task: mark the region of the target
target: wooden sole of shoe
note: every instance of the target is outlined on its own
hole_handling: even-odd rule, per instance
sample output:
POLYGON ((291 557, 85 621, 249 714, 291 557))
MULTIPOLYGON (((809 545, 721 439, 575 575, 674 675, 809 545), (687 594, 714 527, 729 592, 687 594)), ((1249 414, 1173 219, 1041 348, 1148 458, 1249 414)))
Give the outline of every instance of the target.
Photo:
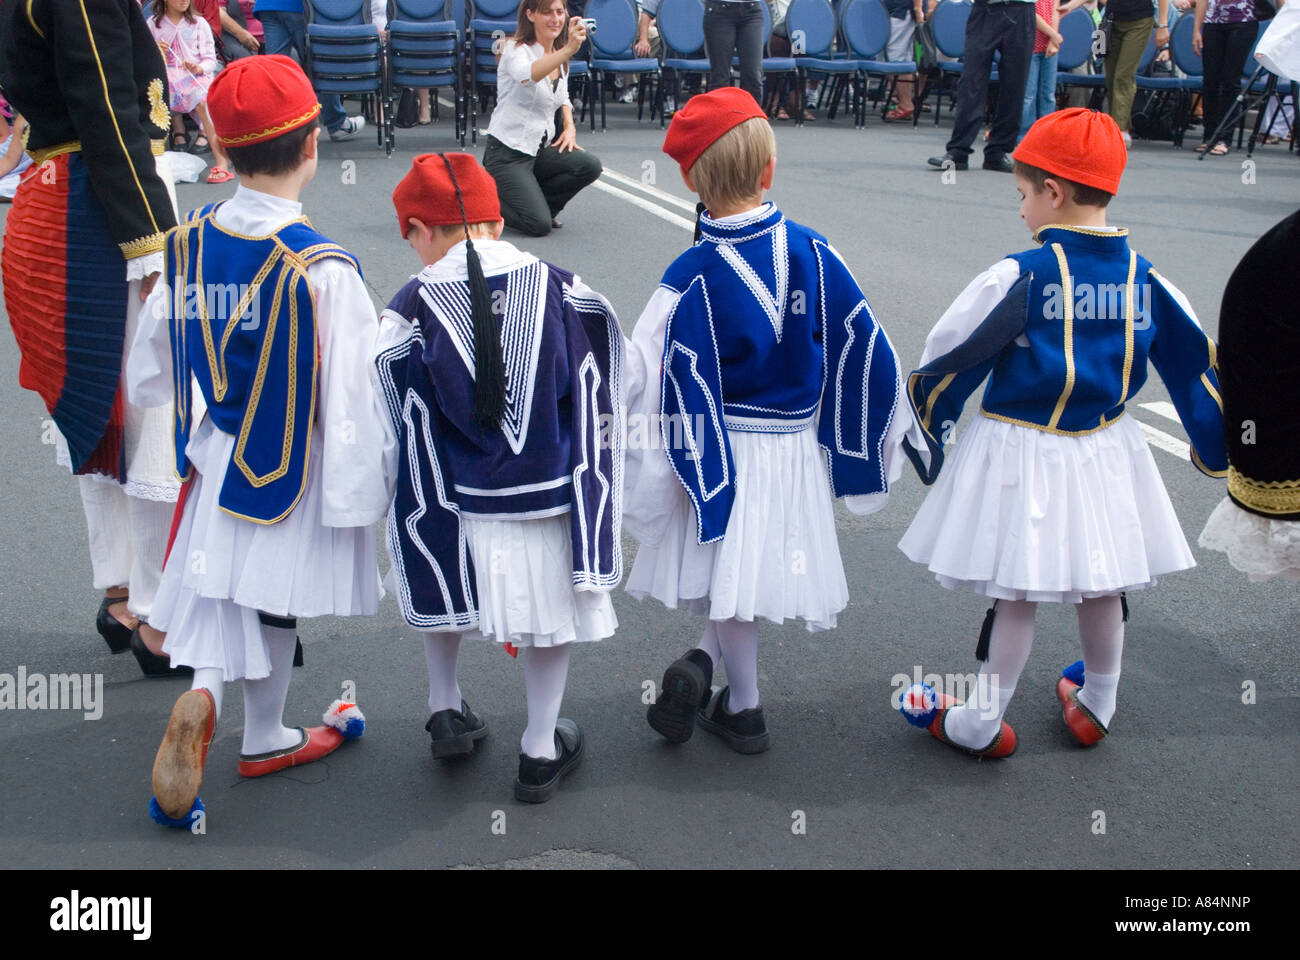
POLYGON ((211 700, 200 691, 189 691, 179 698, 174 706, 167 729, 155 759, 152 776, 154 794, 162 811, 177 820, 190 810, 201 786, 204 760, 204 746, 208 731, 212 707, 211 700))

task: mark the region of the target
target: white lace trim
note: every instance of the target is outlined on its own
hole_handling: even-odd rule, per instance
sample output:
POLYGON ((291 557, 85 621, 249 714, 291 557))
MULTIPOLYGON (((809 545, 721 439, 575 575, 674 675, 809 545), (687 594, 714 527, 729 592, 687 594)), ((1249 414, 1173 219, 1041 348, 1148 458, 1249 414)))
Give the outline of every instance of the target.
POLYGON ((1233 567, 1256 582, 1277 578, 1300 582, 1300 521, 1274 520, 1243 510, 1226 497, 1215 508, 1199 538, 1200 546, 1225 553, 1233 567))
POLYGON ((126 279, 128 283, 135 280, 139 280, 153 273, 161 273, 165 265, 164 254, 161 250, 146 255, 127 260, 126 265, 127 270, 126 279))
POLYGON ((171 484, 128 479, 123 488, 127 496, 138 499, 159 502, 175 503, 179 497, 180 483, 171 484))

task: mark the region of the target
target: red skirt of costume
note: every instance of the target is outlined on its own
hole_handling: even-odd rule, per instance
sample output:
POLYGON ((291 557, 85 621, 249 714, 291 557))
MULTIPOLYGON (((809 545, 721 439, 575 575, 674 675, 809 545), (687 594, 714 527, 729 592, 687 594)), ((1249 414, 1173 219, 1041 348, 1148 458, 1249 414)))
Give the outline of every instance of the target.
POLYGON ((9 214, 0 258, 5 304, 21 355, 19 385, 38 392, 67 443, 74 473, 103 473, 124 483, 126 472, 123 438, 124 404, 121 381, 128 290, 123 255, 110 234, 104 212, 93 192, 81 153, 72 151, 30 168, 20 184, 9 214))

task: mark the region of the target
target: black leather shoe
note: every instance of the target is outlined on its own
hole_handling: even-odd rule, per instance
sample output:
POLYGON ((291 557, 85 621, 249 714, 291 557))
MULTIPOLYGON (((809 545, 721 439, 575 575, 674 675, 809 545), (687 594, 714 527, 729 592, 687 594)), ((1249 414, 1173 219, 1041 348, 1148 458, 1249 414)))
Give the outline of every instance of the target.
POLYGON ((112 598, 105 596, 102 601, 96 620, 96 629, 105 641, 113 654, 124 652, 131 647, 132 628, 123 624, 109 612, 109 608, 118 603, 126 603, 127 597, 112 598))
POLYGON ((523 802, 540 803, 549 800, 556 790, 560 780, 579 764, 584 750, 584 742, 582 734, 576 723, 568 719, 562 718, 557 721, 555 738, 557 759, 539 759, 521 753, 517 780, 515 786, 515 798, 523 802))
POLYGON ((688 741, 692 736, 697 712, 708 703, 713 671, 713 662, 705 652, 697 648, 670 664, 663 677, 660 693, 655 703, 648 707, 647 720, 650 726, 670 742, 681 743, 688 741))
POLYGON ((1006 173, 1014 173, 1014 163, 1011 157, 1005 153, 991 157, 986 154, 981 167, 985 170, 989 170, 1006 173))
POLYGON ((700 710, 697 721, 704 729, 721 737, 736 751, 743 754, 754 754, 766 751, 769 747, 769 739, 761 706, 734 713, 728 712, 729 687, 714 690, 708 704, 700 710))
POLYGON ((424 727, 431 736, 431 749, 434 759, 444 759, 467 756, 473 752, 476 741, 486 736, 488 732, 486 724, 472 712, 466 701, 462 700, 461 710, 447 709, 433 713, 424 727))
POLYGON ((940 169, 954 169, 963 171, 968 169, 968 159, 949 154, 945 154, 929 158, 927 162, 933 167, 940 169))
POLYGON ((137 625, 130 638, 130 647, 146 677, 151 678, 182 676, 193 676, 193 669, 188 666, 171 667, 169 656, 153 654, 143 642, 137 625))

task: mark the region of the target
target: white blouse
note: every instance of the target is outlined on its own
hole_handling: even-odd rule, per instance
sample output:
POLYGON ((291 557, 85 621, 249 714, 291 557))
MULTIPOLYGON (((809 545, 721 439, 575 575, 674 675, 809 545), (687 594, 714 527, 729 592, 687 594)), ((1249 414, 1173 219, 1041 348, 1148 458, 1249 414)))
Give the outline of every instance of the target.
POLYGON ((548 76, 537 82, 531 80, 531 65, 545 54, 541 43, 525 45, 512 40, 505 40, 498 65, 497 88, 497 104, 493 112, 487 133, 505 146, 526 154, 536 156, 544 136, 548 142, 556 135, 554 115, 559 106, 571 105, 567 83, 567 63, 555 85, 548 76))

